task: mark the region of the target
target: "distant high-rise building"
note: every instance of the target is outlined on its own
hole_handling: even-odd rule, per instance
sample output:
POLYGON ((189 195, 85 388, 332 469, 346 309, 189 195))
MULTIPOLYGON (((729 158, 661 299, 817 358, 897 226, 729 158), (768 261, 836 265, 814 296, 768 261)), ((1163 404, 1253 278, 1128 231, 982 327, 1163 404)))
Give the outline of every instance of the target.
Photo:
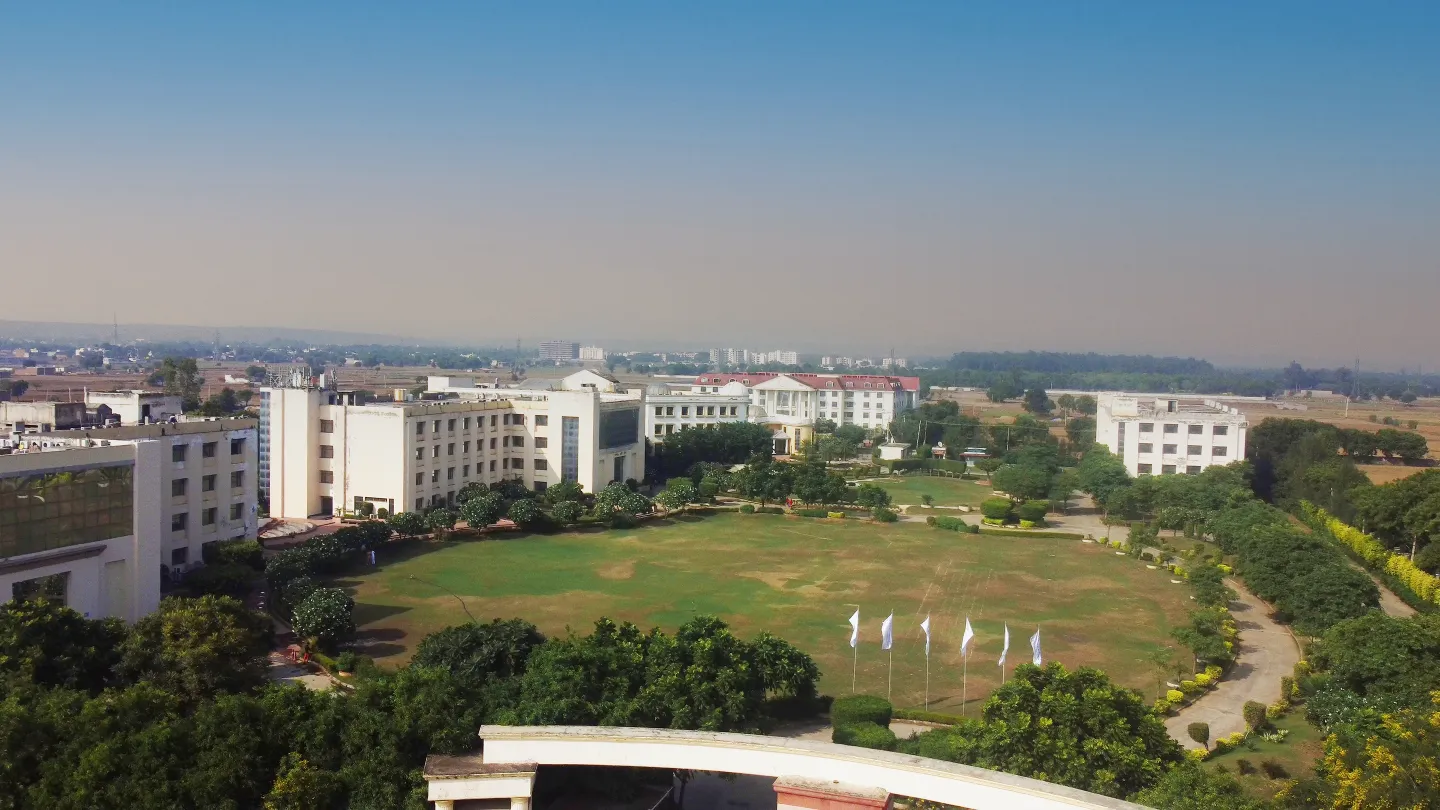
POLYGON ((583 361, 587 360, 598 361, 604 361, 607 357, 607 351, 601 347, 595 346, 585 346, 579 348, 579 359, 583 361))
POLYGON ((579 359, 580 347, 578 343, 570 341, 542 341, 539 345, 539 354, 541 359, 555 361, 566 361, 579 359))
POLYGON ((822 356, 821 360, 820 362, 822 366, 829 367, 833 367, 835 364, 835 358, 831 356, 822 356))

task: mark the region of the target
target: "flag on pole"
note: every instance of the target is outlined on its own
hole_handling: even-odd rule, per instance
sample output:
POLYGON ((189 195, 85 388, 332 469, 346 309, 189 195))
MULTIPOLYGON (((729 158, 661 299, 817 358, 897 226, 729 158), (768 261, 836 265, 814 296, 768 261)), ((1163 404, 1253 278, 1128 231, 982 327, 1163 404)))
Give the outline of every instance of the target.
POLYGON ((1009 641, 1008 624, 1004 628, 1004 642, 1001 654, 999 660, 999 666, 1003 668, 1005 664, 1006 656, 1008 652, 1009 641))
POLYGON ((920 627, 924 631, 926 639, 926 645, 925 647, 927 659, 930 653, 930 619, 928 613, 926 619, 921 623, 920 627))
POLYGON ((882 622, 882 650, 890 650, 892 645, 893 639, 892 631, 893 629, 893 612, 882 622))
POLYGON ((1033 664, 1037 666, 1042 666, 1041 642, 1040 629, 1037 627, 1036 633, 1031 637, 1030 641, 1033 653, 1033 664))
POLYGON ((852 627, 852 634, 850 640, 850 647, 855 648, 858 644, 860 619, 860 613, 858 608, 849 620, 852 627))
POLYGON ((967 615, 964 633, 962 638, 961 649, 963 657, 968 657, 968 646, 975 635, 972 629, 969 619, 967 615))

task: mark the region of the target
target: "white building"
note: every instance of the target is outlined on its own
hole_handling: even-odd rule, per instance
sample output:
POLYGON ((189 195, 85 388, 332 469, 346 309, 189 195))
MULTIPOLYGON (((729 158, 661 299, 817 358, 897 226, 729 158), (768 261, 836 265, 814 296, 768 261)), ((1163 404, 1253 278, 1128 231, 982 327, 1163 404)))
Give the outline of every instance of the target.
POLYGON ((749 421, 751 396, 749 390, 737 381, 719 387, 705 386, 705 391, 694 390, 701 386, 691 386, 689 390, 675 390, 664 384, 651 385, 647 390, 645 398, 645 435, 657 442, 678 431, 697 426, 749 421))
POLYGON ((579 359, 583 361, 604 361, 607 357, 607 353, 604 348, 597 346, 584 346, 579 348, 579 359))
POLYGON ((814 421, 823 417, 841 425, 852 424, 873 430, 884 429, 901 412, 916 408, 919 396, 919 378, 878 375, 866 375, 757 372, 727 372, 699 374, 691 390, 698 394, 717 394, 732 383, 739 383, 750 396, 750 421, 773 427, 776 452, 783 455, 795 450, 811 436, 814 421))
POLYGON ((131 623, 155 609, 159 603, 162 562, 165 449, 160 441, 95 442, 95 446, 82 446, 47 435, 18 436, 19 451, 0 456, 0 600, 50 596, 90 618, 113 616, 131 623))
POLYGON ((541 359, 553 361, 568 361, 578 359, 579 353, 579 344, 571 341, 542 341, 539 345, 539 355, 541 359))
POLYGON ((1196 474, 1213 465, 1225 465, 1245 458, 1248 421, 1238 410, 1212 400, 1186 400, 1177 398, 1149 399, 1107 393, 1097 395, 1096 440, 1122 459, 1131 476, 1158 474, 1196 474))
POLYGON ((622 391, 609 376, 584 370, 565 379, 561 390, 512 389, 466 385, 454 378, 445 378, 444 398, 356 405, 353 395, 320 387, 267 387, 261 391, 261 421, 270 515, 294 517, 358 510, 366 503, 390 512, 419 510, 452 503, 465 484, 515 479, 538 491, 563 480, 576 481, 588 492, 597 492, 612 482, 645 477, 640 395, 622 391))
POLYGON ((122 391, 85 391, 85 405, 93 411, 103 405, 109 408, 111 414, 119 418, 121 424, 130 425, 159 422, 183 415, 182 398, 177 396, 139 390, 122 391))

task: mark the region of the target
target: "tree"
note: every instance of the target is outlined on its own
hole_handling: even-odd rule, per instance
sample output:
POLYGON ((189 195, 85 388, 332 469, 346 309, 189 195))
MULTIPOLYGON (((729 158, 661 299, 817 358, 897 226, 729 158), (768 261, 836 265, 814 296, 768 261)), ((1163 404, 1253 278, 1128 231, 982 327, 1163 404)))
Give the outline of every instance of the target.
POLYGON ((459 511, 460 516, 471 529, 479 529, 487 527, 498 521, 502 514, 503 501, 499 494, 491 492, 486 492, 478 494, 474 494, 461 504, 459 511))
POLYGON ((812 504, 837 504, 847 501, 850 497, 850 491, 843 477, 821 465, 807 462, 795 468, 793 485, 791 491, 796 498, 805 503, 812 504))
POLYGON ((1208 723, 1198 722, 1194 722, 1187 725, 1187 735, 1194 741, 1203 747, 1208 749, 1210 730, 1208 723))
POLYGON ((1117 492, 1128 488, 1132 482, 1122 460, 1103 446, 1094 446, 1082 456, 1076 471, 1077 475, 1076 482, 1079 489, 1093 496, 1097 504, 1108 514, 1113 497, 1117 492))
POLYGON ((1021 396, 1025 391, 1014 378, 998 380, 987 389, 987 397, 991 402, 998 403, 1021 396))
POLYGON ((744 498, 759 501, 763 507, 767 502, 782 500, 791 493, 794 478, 791 465, 774 463, 766 456, 762 461, 749 463, 732 476, 732 482, 737 492, 744 498))
POLYGON ((859 506, 869 509, 884 508, 891 505, 891 494, 883 488, 874 484, 865 483, 857 486, 853 493, 855 503, 859 506))
POLYGON ((564 502, 578 502, 584 498, 584 488, 576 481, 562 481, 548 487, 544 493, 544 500, 550 504, 558 504, 564 502))
POLYGON ((1054 475, 1052 470, 1036 464, 1006 464, 990 475, 991 481, 995 488, 1016 498, 1024 500, 1044 499, 1049 496, 1054 475))
POLYGON ((558 524, 562 526, 573 525, 580 520, 584 512, 583 506, 578 501, 562 501, 554 505, 551 510, 551 518, 558 524))
POLYGON ((596 516, 604 520, 613 521, 618 517, 622 519, 631 519, 651 511, 652 506, 648 498, 631 490, 622 483, 613 482, 596 495, 594 509, 596 516))
POLYGON ((115 679, 111 671, 120 658, 120 648, 127 634, 124 624, 117 619, 90 620, 59 602, 48 600, 0 602, 0 681, 9 676, 40 685, 80 690, 94 693, 113 683, 115 679))
POLYGON ((987 477, 993 477, 994 473, 1004 465, 1004 461, 997 458, 983 458, 974 464, 977 468, 986 473, 987 477))
POLYGON ((1076 406, 1076 400, 1073 394, 1062 394, 1062 395, 1056 399, 1057 406, 1065 413, 1070 413, 1074 411, 1076 406))
POLYGON ((838 426, 836 422, 827 418, 817 418, 813 424, 813 429, 816 434, 834 434, 838 426))
POLYGON ((508 679, 523 674, 527 661, 534 649, 546 643, 546 639, 534 625, 519 619, 501 620, 497 618, 486 624, 473 622, 449 627, 426 636, 417 647, 412 663, 416 666, 442 668, 469 682, 479 682, 492 679, 508 679))
POLYGON ((256 365, 248 365, 245 370, 246 377, 253 382, 260 382, 264 380, 268 371, 264 366, 256 365))
POLYGON ((412 512, 400 512, 390 516, 387 521, 397 534, 403 537, 414 537, 424 533, 427 527, 423 513, 410 511, 412 512))
POLYGON ((531 499, 523 499, 512 502, 506 516, 519 527, 523 529, 529 529, 537 526, 545 520, 545 514, 537 502, 531 499))
POLYGON ((1066 423, 1066 434, 1071 443, 1082 452, 1094 444, 1096 436, 1096 424, 1093 417, 1085 416, 1070 418, 1066 423))
POLYGON ((835 439, 857 447, 867 439, 868 435, 866 429, 858 425, 851 424, 847 424, 837 428, 834 432, 835 439))
POLYGON ((1232 777, 1193 763, 1183 763, 1171 769, 1155 784, 1131 796, 1130 801, 1158 810, 1267 810, 1272 805, 1250 797, 1239 783, 1232 777))
POLYGON ((1084 415, 1095 415, 1098 408, 1098 404, 1096 398, 1091 395, 1082 395, 1076 398, 1075 410, 1084 415))
POLYGON ((8 384, 8 390, 12 398, 18 399, 23 396, 30 386, 29 382, 25 380, 11 380, 9 381, 0 381, 0 384, 8 384))
POLYGON ((1328 792, 1323 806, 1353 808, 1419 808, 1440 806, 1440 704, 1433 704, 1424 710, 1408 710, 1389 715, 1381 728, 1373 732, 1343 726, 1327 737, 1323 757, 1317 769, 1324 778, 1328 792))
POLYGON ((1332 680, 1355 694, 1383 702, 1415 707, 1429 705, 1430 693, 1440 681, 1440 616, 1422 614, 1405 619, 1393 618, 1378 611, 1336 623, 1328 629, 1315 645, 1309 658, 1317 668, 1327 671, 1332 680))
POLYGON ((272 624, 267 616, 248 609, 237 599, 221 596, 205 596, 195 599, 165 598, 156 611, 138 620, 122 646, 118 671, 131 681, 149 681, 193 703, 222 692, 239 692, 252 690, 265 683, 272 636, 272 624))
POLYGON ((355 630, 353 615, 354 602, 342 589, 329 587, 316 589, 295 609, 292 624, 297 635, 303 638, 315 638, 324 646, 330 646, 349 637, 355 630))
POLYGON ((203 377, 199 374, 198 365, 195 359, 191 357, 184 358, 168 357, 163 360, 159 370, 163 383, 164 392, 168 395, 181 397, 184 411, 194 411, 199 405, 199 397, 204 381, 203 377))
POLYGON ((1022 406, 1027 412, 1038 415, 1049 415, 1054 407, 1045 390, 1037 387, 1025 390, 1022 406))
POLYGON ((330 772, 316 768, 296 752, 287 753, 279 766, 272 790, 265 796, 263 804, 264 810, 309 810, 331 806, 334 797, 341 792, 341 785, 337 776, 330 772))

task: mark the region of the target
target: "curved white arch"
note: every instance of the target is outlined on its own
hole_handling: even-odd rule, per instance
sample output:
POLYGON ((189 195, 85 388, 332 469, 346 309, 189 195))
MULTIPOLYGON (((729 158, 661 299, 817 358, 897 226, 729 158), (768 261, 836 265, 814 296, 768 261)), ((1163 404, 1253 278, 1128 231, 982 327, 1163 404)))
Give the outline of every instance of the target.
POLYGON ((484 726, 479 730, 483 743, 483 761, 493 769, 501 763, 533 763, 537 765, 589 765, 701 770, 778 777, 879 788, 893 795, 913 797, 978 810, 1143 810, 1140 805, 1019 776, 915 756, 828 743, 755 735, 637 728, 561 726, 484 726))

